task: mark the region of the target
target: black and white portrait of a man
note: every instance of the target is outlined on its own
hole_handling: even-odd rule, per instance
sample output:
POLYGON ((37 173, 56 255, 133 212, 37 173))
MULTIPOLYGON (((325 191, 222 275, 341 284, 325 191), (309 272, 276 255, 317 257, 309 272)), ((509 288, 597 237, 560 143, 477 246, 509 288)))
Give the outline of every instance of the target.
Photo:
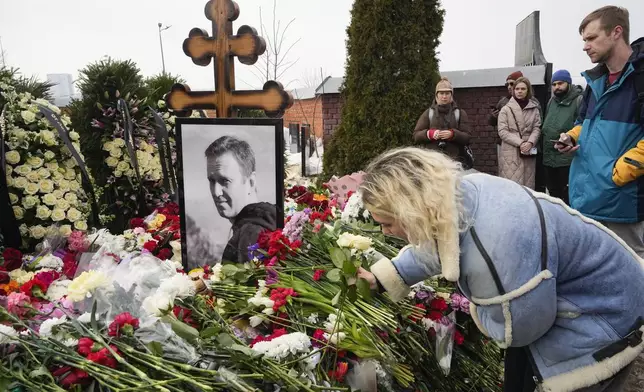
POLYGON ((276 151, 281 151, 281 146, 276 146, 275 125, 195 124, 181 124, 179 129, 182 178, 181 185, 182 203, 181 207, 185 217, 184 252, 188 260, 187 266, 191 268, 219 261, 242 263, 249 261, 248 247, 256 243, 260 233, 265 230, 275 230, 278 226, 279 215, 277 206, 281 201, 281 194, 277 192, 278 185, 276 181, 282 176, 277 171, 279 157, 276 151))

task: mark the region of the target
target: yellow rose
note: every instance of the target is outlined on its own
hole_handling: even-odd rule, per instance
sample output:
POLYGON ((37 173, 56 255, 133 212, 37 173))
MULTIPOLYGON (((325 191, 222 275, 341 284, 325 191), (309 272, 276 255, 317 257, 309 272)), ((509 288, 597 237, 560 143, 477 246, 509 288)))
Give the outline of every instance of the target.
MULTIPOLYGON (((26 178, 22 177, 18 177, 13 181, 13 185, 14 187, 22 189, 26 188, 29 183, 26 178)), ((10 179, 7 179, 8 183, 10 179)))
POLYGON ((11 150, 5 153, 5 159, 7 163, 14 165, 18 163, 19 163, 21 158, 19 153, 15 150, 11 150))
POLYGON ((70 181, 70 190, 76 192, 81 188, 80 183, 77 181, 70 181))
POLYGON ((33 208, 39 203, 39 199, 37 197, 33 196, 25 196, 23 199, 22 204, 25 209, 29 209, 33 208))
POLYGON ((33 123, 36 119, 36 114, 30 111, 22 111, 21 114, 21 116, 26 124, 28 124, 33 123))
POLYGON ((24 209, 18 206, 14 206, 12 207, 13 209, 14 215, 16 219, 21 220, 24 216, 24 209))
POLYGON ((120 148, 125 146, 125 142, 124 139, 120 138, 117 138, 113 140, 113 145, 120 148))
POLYGON ((28 195, 34 195, 38 193, 40 189, 40 188, 39 184, 29 182, 31 183, 28 183, 24 190, 28 195))
POLYGON ((40 189, 41 192, 45 194, 53 192, 54 188, 54 182, 50 180, 46 179, 40 181, 39 185, 40 189))
POLYGON ((36 212, 36 218, 43 220, 49 219, 52 213, 50 209, 43 205, 41 205, 37 207, 36 212))
POLYGON ((39 133, 44 144, 48 146, 52 146, 56 145, 55 135, 52 131, 44 130, 39 133))
POLYGON ((79 220, 74 223, 74 228, 78 230, 85 231, 88 229, 88 226, 86 221, 84 220, 79 220))
POLYGON ((62 225, 61 227, 60 225, 59 232, 60 234, 66 237, 70 236, 72 233, 72 229, 71 225, 62 225))
POLYGON ((75 222, 81 219, 82 217, 82 213, 78 210, 77 209, 72 207, 67 212, 67 219, 71 222, 75 222))
POLYGON ((15 173, 20 174, 18 175, 24 176, 28 175, 32 170, 30 166, 26 165, 21 165, 19 166, 18 166, 14 169, 15 173))
POLYGON ((348 248, 352 248, 360 250, 365 250, 369 249, 372 245, 372 240, 366 237, 360 236, 345 232, 346 233, 342 233, 336 242, 338 246, 348 248))
POLYGON ((44 163, 44 160, 41 158, 36 156, 32 156, 27 159, 27 164, 29 164, 32 168, 37 169, 41 167, 44 163))
POLYGON ((122 157, 123 154, 121 149, 119 148, 114 148, 109 151, 110 157, 118 158, 122 157))
POLYGON ((49 161, 54 159, 56 156, 53 152, 48 150, 44 154, 45 159, 49 161))
POLYGON ((108 151, 112 150, 114 146, 113 142, 109 141, 103 144, 103 150, 108 151))
POLYGON ((56 207, 57 208, 65 211, 69 209, 70 207, 70 203, 66 200, 62 198, 61 198, 57 200, 56 207))
POLYGON ((29 172, 25 177, 31 182, 37 183, 40 181, 40 177, 38 173, 31 171, 33 172, 29 172))
POLYGON ((76 194, 71 192, 65 194, 64 199, 71 203, 78 201, 78 198, 76 194))
POLYGON ((51 176, 51 172, 46 168, 39 168, 37 172, 40 177, 45 179, 50 177, 51 176))
POLYGON ((46 233, 46 229, 40 225, 36 225, 29 228, 30 235, 35 239, 40 239, 44 237, 46 233))
POLYGON ((74 141, 78 141, 80 138, 80 134, 75 131, 70 131, 69 134, 71 140, 74 141))
MULTIPOLYGON (((55 161, 53 162, 49 162, 45 165, 48 169, 52 171, 56 171, 59 169, 59 165, 57 161, 56 163, 55 161)), ((51 151, 49 151, 45 153, 45 156, 47 156, 47 153, 51 151)))
POLYGON ((105 162, 108 166, 109 167, 116 167, 118 164, 118 159, 114 157, 110 156, 105 161, 105 162))
POLYGON ((19 200, 17 195, 13 194, 14 193, 9 193, 9 197, 11 205, 12 204, 16 204, 18 201, 19 200))
POLYGON ((54 222, 56 222, 61 221, 65 219, 66 216, 65 211, 57 208, 56 208, 52 211, 51 218, 54 222))
POLYGON ((52 192, 52 194, 57 198, 55 199, 59 199, 63 198, 65 192, 59 189, 57 189, 52 192))
POLYGON ((56 205, 57 201, 58 198, 53 194, 47 194, 42 197, 43 203, 47 205, 52 206, 56 205))

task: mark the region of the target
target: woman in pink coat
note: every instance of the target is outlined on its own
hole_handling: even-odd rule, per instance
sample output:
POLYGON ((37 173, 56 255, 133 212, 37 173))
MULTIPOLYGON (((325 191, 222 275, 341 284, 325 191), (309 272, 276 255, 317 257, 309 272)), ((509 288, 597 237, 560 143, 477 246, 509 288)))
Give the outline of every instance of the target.
POLYGON ((506 106, 501 109, 498 119, 498 132, 502 142, 500 151, 499 176, 513 181, 533 189, 535 185, 536 163, 536 148, 541 132, 541 118, 538 105, 532 97, 533 93, 530 81, 522 77, 516 80, 513 95, 506 106))

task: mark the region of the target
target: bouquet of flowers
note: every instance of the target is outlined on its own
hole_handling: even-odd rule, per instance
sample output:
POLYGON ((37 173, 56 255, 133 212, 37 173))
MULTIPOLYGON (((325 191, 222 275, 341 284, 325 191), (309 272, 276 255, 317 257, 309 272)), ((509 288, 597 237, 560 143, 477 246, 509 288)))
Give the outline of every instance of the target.
MULTIPOLYGON (((90 211, 88 196, 83 189, 79 167, 71 152, 62 141, 57 131, 39 111, 39 105, 45 106, 60 115, 60 110, 43 99, 32 99, 28 93, 18 95, 5 79, 0 82, 0 90, 7 103, 0 117, 0 125, 4 140, 8 147, 4 157, 9 195, 14 214, 20 225, 20 230, 25 248, 32 248, 48 234, 57 233, 68 235, 74 230, 87 230, 90 211)), ((80 153, 79 134, 71 130, 69 136, 75 149, 80 153)), ((69 125, 70 119, 64 114, 60 116, 64 125, 69 125)))

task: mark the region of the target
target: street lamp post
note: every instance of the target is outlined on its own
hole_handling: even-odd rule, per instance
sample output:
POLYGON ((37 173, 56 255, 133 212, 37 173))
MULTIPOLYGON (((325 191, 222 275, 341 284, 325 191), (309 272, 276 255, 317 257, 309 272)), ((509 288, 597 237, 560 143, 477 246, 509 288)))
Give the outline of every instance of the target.
POLYGON ((165 74, 166 73, 164 57, 163 45, 162 41, 162 37, 161 33, 166 30, 170 28, 172 26, 163 26, 163 24, 159 22, 158 24, 159 34, 160 47, 161 51, 162 66, 163 74, 165 74))

